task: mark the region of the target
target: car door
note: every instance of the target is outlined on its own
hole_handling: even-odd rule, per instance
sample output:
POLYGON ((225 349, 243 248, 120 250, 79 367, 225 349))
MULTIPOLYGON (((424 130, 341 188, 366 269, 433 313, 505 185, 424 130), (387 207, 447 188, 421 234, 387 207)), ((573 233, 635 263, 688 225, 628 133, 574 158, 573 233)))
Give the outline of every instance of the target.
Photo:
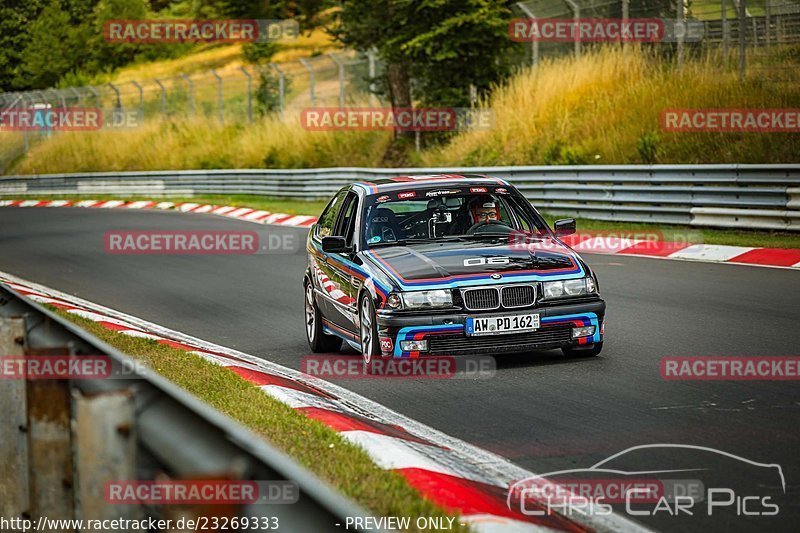
MULTIPOLYGON (((354 270, 353 254, 347 253, 328 254, 328 265, 335 292, 330 294, 330 302, 332 313, 328 316, 332 322, 354 334, 357 332, 356 324, 357 308, 356 298, 361 279, 354 270)), ((344 199, 335 224, 333 232, 334 236, 345 237, 348 246, 353 246, 356 233, 356 225, 360 202, 357 194, 352 191, 348 191, 344 199)))
POLYGON ((310 258, 310 267, 318 297, 317 303, 323 317, 329 321, 337 312, 331 299, 342 289, 339 285, 339 278, 330 259, 330 254, 322 251, 321 244, 322 237, 335 236, 335 227, 341 210, 348 192, 345 188, 337 193, 323 212, 311 238, 314 242, 310 258))

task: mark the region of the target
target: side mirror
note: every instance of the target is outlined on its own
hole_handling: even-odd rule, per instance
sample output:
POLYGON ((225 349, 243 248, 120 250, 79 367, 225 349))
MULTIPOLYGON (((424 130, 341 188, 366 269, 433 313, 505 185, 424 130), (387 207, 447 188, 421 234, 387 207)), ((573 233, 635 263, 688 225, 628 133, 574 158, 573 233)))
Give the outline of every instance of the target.
POLYGON ((555 233, 557 237, 561 237, 570 235, 576 233, 576 223, 575 219, 571 218, 569 219, 563 219, 555 221, 554 226, 555 233))
POLYGON ((322 251, 328 253, 346 253, 352 251, 350 247, 348 246, 344 237, 336 236, 327 236, 322 238, 322 251))

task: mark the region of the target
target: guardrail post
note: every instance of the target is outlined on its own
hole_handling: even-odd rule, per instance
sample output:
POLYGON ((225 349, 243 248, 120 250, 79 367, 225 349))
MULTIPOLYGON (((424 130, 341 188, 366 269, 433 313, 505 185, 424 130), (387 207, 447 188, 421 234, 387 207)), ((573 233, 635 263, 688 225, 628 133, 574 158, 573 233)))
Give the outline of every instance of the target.
MULTIPOLYGON (((538 66, 539 60, 539 43, 537 39, 531 40, 531 63, 533 67, 538 66)), ((536 18, 534 14, 531 9, 527 7, 524 3, 520 2, 516 4, 532 21, 536 18)))
POLYGON ((344 64, 332 53, 328 53, 327 55, 336 65, 338 69, 339 91, 339 107, 342 108, 345 106, 345 73, 344 64))
POLYGON ((136 463, 136 444, 134 399, 131 391, 127 390, 89 394, 74 389, 72 393, 75 419, 73 437, 75 444, 76 512, 77 518, 90 519, 141 519, 142 509, 139 505, 111 504, 105 501, 105 486, 109 481, 137 480, 136 463))
POLYGON ((279 111, 282 120, 284 118, 284 114, 285 90, 285 75, 282 69, 278 65, 274 63, 270 63, 270 66, 278 73, 279 77, 279 111))
POLYGON ((185 74, 181 74, 180 77, 186 81, 188 85, 189 89, 189 95, 190 111, 193 116, 195 113, 194 89, 194 85, 191 79, 185 74))
POLYGON ((223 124, 224 120, 223 111, 223 80, 221 76, 217 73, 215 69, 211 69, 211 74, 217 79, 218 85, 218 116, 220 124, 223 124))
MULTIPOLYGON (((28 456, 27 425, 26 384, 24 379, 6 379, 0 388, 0 433, 3 437, 3 444, 0 448, 0 516, 8 518, 20 518, 29 512, 28 456)), ((0 356, 22 356, 25 330, 24 318, 0 318, 0 356)))
POLYGON ((300 58, 299 60, 301 64, 303 64, 309 72, 309 77, 310 83, 309 87, 310 105, 314 107, 315 101, 314 87, 315 83, 315 73, 312 65, 304 58, 300 58))
POLYGON ((166 115, 166 90, 164 86, 159 79, 154 79, 154 82, 159 86, 160 90, 160 97, 161 111, 162 115, 166 115))
MULTIPOLYGON (((71 428, 71 418, 69 382, 65 380, 27 380, 28 434, 30 498, 30 517, 38 517, 42 516, 69 519, 73 517, 73 474, 71 428)), ((56 351, 48 351, 48 355, 67 355, 67 349, 56 351)))
POLYGON ((243 65, 239 68, 244 74, 247 78, 247 112, 248 122, 253 122, 252 96, 252 76, 243 65))

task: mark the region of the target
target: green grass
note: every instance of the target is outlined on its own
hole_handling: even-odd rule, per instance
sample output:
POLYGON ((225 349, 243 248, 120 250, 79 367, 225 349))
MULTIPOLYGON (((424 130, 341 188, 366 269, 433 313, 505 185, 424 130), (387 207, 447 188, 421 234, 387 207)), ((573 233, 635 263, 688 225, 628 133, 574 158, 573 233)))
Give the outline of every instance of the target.
MULTIPOLYGON (((281 449, 353 501, 380 516, 428 516, 433 517, 458 516, 446 512, 421 496, 419 492, 409 486, 400 474, 382 469, 375 465, 364 450, 348 442, 336 432, 320 422, 312 420, 268 395, 230 370, 213 364, 193 354, 161 344, 153 340, 128 336, 108 329, 94 322, 51 307, 57 313, 114 347, 144 363, 213 407, 248 427, 275 446, 281 449)), ((454 531, 470 531, 456 519, 454 523, 454 531)))

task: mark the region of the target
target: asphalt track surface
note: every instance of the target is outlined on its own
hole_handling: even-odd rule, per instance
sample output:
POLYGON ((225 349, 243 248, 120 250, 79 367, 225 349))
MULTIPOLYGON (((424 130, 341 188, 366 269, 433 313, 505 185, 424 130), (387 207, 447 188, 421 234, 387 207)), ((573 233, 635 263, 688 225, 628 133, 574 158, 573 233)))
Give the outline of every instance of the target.
MULTIPOLYGON (((786 481, 786 494, 772 499, 781 506, 778 516, 742 518, 733 504, 708 517, 705 505, 695 509, 694 516, 673 517, 663 510, 655 517, 635 517, 642 523, 659 530, 794 531, 800 515, 800 398, 797 381, 763 382, 664 381, 658 365, 664 355, 799 356, 800 272, 779 269, 586 254, 585 258, 597 272, 608 307, 605 348, 600 358, 567 360, 557 352, 500 356, 495 377, 485 380, 344 380, 337 383, 446 433, 497 453, 536 473, 587 467, 631 446, 658 443, 688 444, 714 448, 761 463, 780 464, 786 481)), ((185 333, 295 368, 309 351, 304 337, 301 280, 306 259, 302 246, 307 229, 267 227, 209 215, 94 209, 30 209, 0 208, 0 269, 185 333), (112 255, 105 253, 103 235, 108 230, 246 230, 295 239, 296 253, 267 253, 248 256, 112 255)), ((737 496, 781 492, 775 479, 741 462, 713 454, 687 460, 686 452, 675 450, 663 454, 633 454, 623 467, 629 471, 701 467, 710 477, 686 474, 713 486, 736 487, 737 496)))

